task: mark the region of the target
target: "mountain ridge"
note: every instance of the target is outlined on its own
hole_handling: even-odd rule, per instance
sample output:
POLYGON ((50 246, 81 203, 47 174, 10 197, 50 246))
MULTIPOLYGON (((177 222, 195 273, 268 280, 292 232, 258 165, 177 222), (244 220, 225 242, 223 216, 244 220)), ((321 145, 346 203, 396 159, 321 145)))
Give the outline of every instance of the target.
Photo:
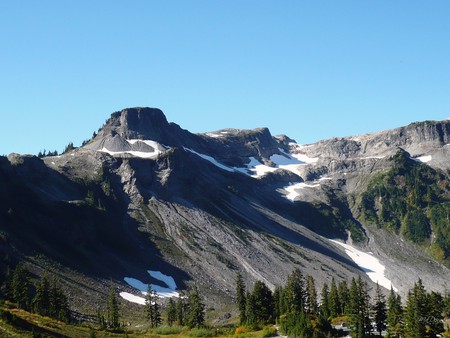
MULTIPOLYGON (((83 146, 61 155, 39 158, 14 154, 0 158, 0 170, 4 189, 0 202, 1 233, 0 252, 14 254, 34 262, 39 254, 77 272, 96 285, 96 280, 113 278, 119 289, 137 293, 124 279, 131 277, 150 283, 146 270, 157 270, 174 277, 180 288, 197 283, 206 291, 209 304, 229 302, 233 299, 235 274, 241 271, 247 283, 260 279, 272 287, 283 284, 287 275, 296 267, 313 276, 319 284, 334 277, 339 280, 362 274, 367 281, 373 282, 342 248, 329 239, 351 242, 360 250, 369 251, 386 267, 385 276, 403 293, 419 276, 430 289, 449 290, 450 270, 418 244, 410 243, 401 236, 366 223, 358 211, 362 197, 372 179, 378 174, 391 170, 393 157, 402 146, 408 152, 405 160, 442 170, 449 168, 446 144, 450 137, 450 121, 422 122, 388 131, 345 138, 335 138, 301 146, 287 136, 272 136, 268 128, 249 130, 224 129, 195 135, 168 121, 160 109, 130 108, 112 114, 96 135, 83 146), (40 244, 31 252, 23 249, 34 236, 40 244), (87 268, 81 268, 77 255, 86 261, 87 268)), ((76 286, 77 292, 85 295, 85 287, 76 286)), ((82 296, 76 306, 82 308, 82 296)))

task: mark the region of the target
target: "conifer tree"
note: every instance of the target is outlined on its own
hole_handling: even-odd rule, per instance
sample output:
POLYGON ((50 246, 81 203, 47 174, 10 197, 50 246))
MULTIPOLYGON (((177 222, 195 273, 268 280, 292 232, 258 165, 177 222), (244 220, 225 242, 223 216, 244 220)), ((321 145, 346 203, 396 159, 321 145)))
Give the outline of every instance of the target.
POLYGON ((414 287, 408 292, 406 308, 405 315, 405 332, 408 337, 415 338, 425 337, 426 327, 426 320, 423 319, 427 316, 427 299, 426 292, 422 283, 421 278, 414 285, 414 287))
POLYGON ((241 325, 245 323, 246 321, 246 311, 245 306, 246 308, 245 288, 245 284, 243 280, 242 276, 239 272, 237 275, 236 286, 236 302, 238 307, 239 313, 239 320, 241 325))
POLYGON ((318 312, 317 293, 315 285, 315 281, 313 277, 309 275, 308 274, 306 281, 306 295, 305 306, 307 313, 313 316, 317 316, 318 312))
POLYGON ((274 312, 274 318, 276 319, 280 317, 282 313, 281 314, 281 310, 280 303, 281 305, 283 294, 282 296, 283 291, 281 287, 277 286, 274 291, 273 294, 274 312))
POLYGON ((441 294, 433 291, 427 294, 427 305, 426 316, 422 319, 426 320, 427 328, 427 332, 430 337, 434 337, 443 332, 444 330, 443 319, 444 319, 443 315, 444 309, 444 299, 441 294))
POLYGON ((346 308, 349 301, 349 292, 347 282, 344 280, 338 284, 338 288, 339 302, 341 306, 339 313, 340 314, 342 315, 346 313, 346 308))
POLYGON ((403 322, 403 312, 401 303, 401 299, 400 295, 396 295, 392 287, 387 301, 388 308, 387 311, 387 328, 389 337, 401 337, 403 333, 402 320, 403 322))
POLYGON ((188 298, 188 308, 187 325, 192 328, 196 327, 199 328, 204 326, 205 318, 205 314, 204 312, 205 306, 200 297, 199 292, 196 286, 193 291, 188 298))
POLYGON ((251 293, 247 291, 246 296, 246 321, 247 325, 252 326, 256 325, 258 321, 257 320, 255 306, 255 302, 254 297, 251 293))
POLYGON ((147 292, 145 298, 145 308, 147 321, 148 319, 150 323, 150 327, 154 328, 158 327, 161 323, 161 318, 159 306, 157 301, 158 297, 155 291, 153 290, 152 289, 151 284, 149 284, 147 290, 147 292))
POLYGON ((386 324, 387 314, 385 297, 381 290, 381 289, 378 283, 376 285, 375 297, 374 301, 375 301, 374 307, 373 307, 376 326, 377 330, 381 336, 382 331, 386 328, 386 324))
POLYGON ((322 315, 326 318, 328 318, 330 315, 329 304, 329 293, 328 284, 326 283, 324 283, 322 288, 321 295, 321 300, 320 311, 322 315))
POLYGON ((177 319, 177 311, 175 301, 171 298, 170 298, 168 303, 167 310, 167 322, 169 326, 172 326, 173 324, 177 319))
POLYGON ((12 293, 13 299, 17 304, 17 308, 22 309, 29 310, 30 298, 30 290, 31 284, 28 270, 22 264, 18 264, 15 268, 12 279, 12 293))
POLYGON ((332 277, 332 278, 329 295, 329 308, 330 316, 333 317, 337 317, 340 311, 341 306, 340 304, 337 287, 336 284, 334 277, 332 277))
POLYGON ((305 294, 304 279, 303 275, 299 269, 295 268, 293 272, 288 277, 286 285, 284 292, 285 292, 285 296, 288 307, 289 312, 297 313, 301 312, 304 308, 305 302, 305 294))
POLYGON ((184 299, 184 295, 180 292, 177 300, 176 309, 176 313, 178 324, 179 325, 183 326, 185 322, 186 305, 184 299))
POLYGON ((114 329, 116 329, 120 327, 120 323, 119 306, 115 290, 114 289, 112 282, 111 281, 110 287, 108 303, 108 312, 109 326, 114 329))
POLYGON ((47 275, 45 273, 41 278, 36 288, 36 293, 32 301, 33 305, 33 311, 43 316, 50 316, 50 288, 47 275))
POLYGON ((352 280, 351 285, 349 293, 349 314, 351 317, 351 323, 353 327, 353 333, 355 337, 360 338, 364 337, 369 328, 370 324, 369 317, 369 301, 370 299, 368 293, 367 284, 361 280, 361 276, 358 276, 357 282, 353 277, 352 280))
POLYGON ((254 310, 256 318, 256 323, 268 323, 273 321, 274 317, 273 312, 274 314, 274 309, 273 296, 271 291, 266 284, 261 281, 256 281, 252 294, 254 303, 254 310))

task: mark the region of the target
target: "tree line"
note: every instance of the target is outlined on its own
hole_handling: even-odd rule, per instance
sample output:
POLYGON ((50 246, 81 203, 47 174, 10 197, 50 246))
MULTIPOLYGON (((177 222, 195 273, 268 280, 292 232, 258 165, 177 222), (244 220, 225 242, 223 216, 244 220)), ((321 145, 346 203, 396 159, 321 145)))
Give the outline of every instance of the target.
POLYGON ((51 279, 46 272, 34 285, 31 280, 31 273, 27 270, 23 264, 19 264, 12 270, 8 264, 3 272, 0 298, 11 301, 17 305, 17 308, 39 314, 39 315, 51 317, 66 322, 70 322, 71 318, 68 299, 61 287, 58 280, 54 275, 51 279))
POLYGON ((367 283, 362 280, 360 276, 356 279, 352 278, 349 286, 346 280, 337 283, 333 277, 330 284, 324 283, 320 295, 320 303, 313 276, 304 277, 299 269, 295 269, 288 277, 285 287, 276 287, 273 293, 261 280, 255 283, 251 292, 247 290, 241 274, 237 274, 236 285, 236 302, 239 312, 239 320, 241 325, 253 326, 277 323, 281 331, 288 336, 303 337, 332 337, 342 334, 331 325, 333 320, 347 321, 353 337, 365 337, 376 333, 380 334, 387 329, 388 337, 410 337, 414 338, 433 337, 444 331, 443 318, 450 316, 450 297, 448 293, 444 296, 436 292, 427 292, 420 278, 408 293, 405 306, 402 306, 401 297, 392 289, 386 298, 380 286, 376 285, 373 300, 370 295, 371 291, 367 283))

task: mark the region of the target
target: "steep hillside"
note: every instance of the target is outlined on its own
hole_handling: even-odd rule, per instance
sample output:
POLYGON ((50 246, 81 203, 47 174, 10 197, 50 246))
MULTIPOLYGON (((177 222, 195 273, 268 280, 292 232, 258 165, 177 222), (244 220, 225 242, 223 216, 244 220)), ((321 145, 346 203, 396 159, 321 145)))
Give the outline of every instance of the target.
POLYGON ((134 305, 127 300, 143 301, 139 289, 149 282, 170 293, 195 284, 201 286, 209 304, 230 303, 234 295, 236 273, 241 272, 248 285, 259 279, 271 287, 284 284, 287 275, 296 267, 315 278, 319 286, 325 281, 347 279, 362 274, 369 283, 375 282, 361 262, 354 260, 342 246, 345 241, 355 249, 367 252, 384 268, 376 273, 404 293, 420 275, 428 289, 443 291, 450 288, 448 262, 449 225, 446 221, 448 199, 447 148, 450 122, 426 122, 376 134, 322 141, 312 145, 300 145, 286 136, 272 136, 267 128, 248 130, 227 129, 203 134, 193 134, 168 121, 160 110, 151 108, 131 108, 112 114, 95 137, 82 147, 58 156, 39 158, 14 154, 0 158, 0 251, 18 259, 25 259, 37 276, 47 269, 60 272, 66 287, 75 289, 75 310, 84 312, 89 301, 105 299, 105 283, 112 279, 122 295, 124 304, 134 305), (410 153, 399 151, 400 146, 410 153))

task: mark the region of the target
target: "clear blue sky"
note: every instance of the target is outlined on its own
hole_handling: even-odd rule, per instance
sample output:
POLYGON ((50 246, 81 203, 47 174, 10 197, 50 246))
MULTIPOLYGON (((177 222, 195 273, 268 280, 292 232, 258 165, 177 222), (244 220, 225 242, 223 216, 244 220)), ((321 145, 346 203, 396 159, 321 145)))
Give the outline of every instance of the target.
POLYGON ((446 0, 423 1, 409 0, 326 1, 276 0, 117 1, 1 0, 0 8, 0 155, 12 152, 35 153, 44 149, 61 151, 70 140, 78 145, 101 126, 112 112, 134 106, 161 107, 169 120, 193 132, 204 132, 229 127, 245 129, 266 126, 275 134, 284 133, 303 144, 335 136, 344 136, 393 128, 416 121, 431 119, 438 120, 450 117, 450 2, 446 0))

